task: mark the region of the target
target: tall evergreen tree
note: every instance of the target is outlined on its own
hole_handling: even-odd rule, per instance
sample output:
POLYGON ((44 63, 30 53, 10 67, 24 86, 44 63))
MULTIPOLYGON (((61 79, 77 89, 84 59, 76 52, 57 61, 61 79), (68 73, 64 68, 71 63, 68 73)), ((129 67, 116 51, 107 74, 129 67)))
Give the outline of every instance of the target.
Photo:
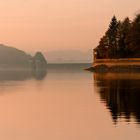
POLYGON ((138 14, 132 23, 132 26, 126 40, 127 45, 128 43, 127 50, 129 50, 130 53, 129 54, 130 57, 140 57, 140 14, 138 14))
POLYGON ((98 44, 96 51, 97 49, 97 57, 101 59, 109 58, 108 57, 108 45, 107 36, 106 35, 104 36, 100 39, 99 46, 98 44))
POLYGON ((128 53, 126 39, 128 34, 129 34, 131 26, 131 23, 128 17, 124 19, 124 21, 120 23, 118 34, 119 34, 118 41, 118 50, 119 58, 129 57, 127 55, 128 53))
POLYGON ((96 49, 98 58, 102 59, 111 58, 109 59, 118 58, 140 58, 140 14, 138 14, 132 22, 130 21, 128 17, 123 20, 122 22, 118 21, 117 20, 115 16, 112 19, 109 25, 109 27, 107 31, 100 41, 99 44, 96 49))
POLYGON ((140 56, 140 14, 138 14, 133 21, 131 25, 131 27, 129 33, 127 35, 125 43, 126 43, 126 48, 128 52, 128 57, 134 57, 139 58, 140 56))
POLYGON ((109 57, 112 58, 116 58, 117 56, 117 38, 118 26, 118 22, 115 16, 114 16, 111 21, 109 27, 108 32, 107 30, 107 35, 109 43, 109 49, 108 47, 109 51, 109 57))

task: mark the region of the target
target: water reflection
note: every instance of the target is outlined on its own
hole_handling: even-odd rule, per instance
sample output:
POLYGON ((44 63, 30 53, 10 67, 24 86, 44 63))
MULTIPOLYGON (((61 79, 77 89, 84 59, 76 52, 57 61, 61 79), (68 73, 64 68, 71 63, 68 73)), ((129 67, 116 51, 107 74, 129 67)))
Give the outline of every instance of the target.
POLYGON ((0 81, 22 81, 32 79, 32 78, 38 80, 43 80, 46 76, 48 72, 51 75, 56 76, 57 74, 57 79, 59 76, 59 80, 61 79, 67 75, 67 76, 71 78, 71 76, 67 74, 70 73, 81 73, 85 72, 84 69, 88 67, 90 67, 91 64, 48 64, 47 67, 47 69, 29 69, 31 70, 25 69, 20 69, 16 68, 13 70, 14 69, 9 70, 11 69, 0 70, 0 81), (63 74, 63 77, 62 76, 63 74))
POLYGON ((0 71, 0 79, 1 83, 3 81, 22 81, 34 78, 34 79, 38 80, 42 80, 46 76, 47 72, 46 70, 31 70, 33 71, 29 70, 4 70, 0 71))
POLYGON ((140 74, 133 73, 129 74, 112 74, 114 73, 100 74, 96 73, 94 74, 95 86, 97 87, 98 93, 99 91, 101 101, 105 103, 108 109, 110 110, 113 120, 114 123, 117 123, 119 119, 124 118, 124 119, 126 122, 130 122, 134 117, 135 121, 135 122, 140 124, 140 74))
POLYGON ((46 77, 47 73, 47 71, 45 70, 36 70, 32 71, 32 73, 35 79, 38 80, 42 80, 46 77))

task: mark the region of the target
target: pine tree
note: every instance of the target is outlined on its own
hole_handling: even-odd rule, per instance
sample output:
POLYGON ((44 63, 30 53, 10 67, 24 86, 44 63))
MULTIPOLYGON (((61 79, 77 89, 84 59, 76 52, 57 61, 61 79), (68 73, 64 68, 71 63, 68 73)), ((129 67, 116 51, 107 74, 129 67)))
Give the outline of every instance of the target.
POLYGON ((129 58, 133 57, 136 58, 140 58, 140 14, 138 14, 132 22, 130 21, 128 17, 123 20, 122 22, 117 20, 115 16, 113 17, 109 25, 109 27, 107 31, 103 37, 100 40, 99 44, 96 49, 98 58, 100 59, 111 58, 109 59, 118 58, 129 58))
POLYGON ((119 58, 129 57, 127 55, 128 53, 126 40, 127 36, 130 31, 131 25, 129 18, 127 18, 129 17, 125 18, 123 22, 120 22, 120 24, 118 34, 119 34, 118 39, 118 50, 119 58))
POLYGON ((106 34, 105 36, 103 36, 100 40, 99 45, 97 47, 97 57, 101 59, 109 58, 108 57, 108 51, 107 53, 108 49, 108 42, 106 34))
POLYGON ((109 57, 112 58, 116 58, 117 56, 117 40, 118 26, 118 22, 115 16, 114 16, 111 21, 109 27, 108 32, 107 30, 107 35, 109 43, 109 49, 108 47, 109 51, 109 57))
POLYGON ((127 50, 129 50, 129 55, 132 57, 140 57, 140 14, 138 14, 132 23, 132 26, 126 40, 127 45, 128 43, 127 50))

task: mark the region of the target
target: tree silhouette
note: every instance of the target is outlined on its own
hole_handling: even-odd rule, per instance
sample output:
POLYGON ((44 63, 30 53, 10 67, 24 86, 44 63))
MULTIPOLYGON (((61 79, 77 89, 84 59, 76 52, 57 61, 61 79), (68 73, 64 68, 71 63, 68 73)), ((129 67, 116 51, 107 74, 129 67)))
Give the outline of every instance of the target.
POLYGON ((115 16, 114 15, 110 23, 109 28, 107 32, 107 35, 109 43, 109 49, 108 47, 109 51, 109 57, 112 58, 116 58, 117 56, 117 40, 118 26, 118 22, 115 16))
POLYGON ((131 23, 130 19, 128 17, 126 18, 121 22, 122 21, 117 21, 117 19, 114 15, 110 22, 109 27, 105 34, 100 40, 99 44, 96 48, 95 50, 97 53, 97 55, 96 55, 98 59, 103 59, 110 58, 108 59, 125 58, 140 58, 140 15, 139 13, 131 23))
POLYGON ((134 57, 140 57, 140 14, 138 14, 134 20, 131 25, 131 28, 126 40, 126 42, 128 45, 127 44, 127 49, 129 52, 129 56, 134 57))
POLYGON ((120 23, 119 30, 119 34, 118 32, 119 36, 118 39, 119 37, 118 42, 118 53, 120 58, 123 58, 128 57, 128 51, 130 50, 127 50, 127 46, 126 39, 131 27, 131 24, 129 19, 127 16, 127 19, 126 17, 122 23, 120 23))

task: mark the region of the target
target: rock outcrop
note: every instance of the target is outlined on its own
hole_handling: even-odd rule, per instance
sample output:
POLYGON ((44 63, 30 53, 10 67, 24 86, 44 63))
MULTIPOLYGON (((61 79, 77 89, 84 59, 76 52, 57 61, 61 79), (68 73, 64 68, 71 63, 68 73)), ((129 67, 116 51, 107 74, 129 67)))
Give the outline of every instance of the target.
POLYGON ((47 62, 45 58, 41 52, 37 52, 33 58, 33 68, 37 70, 41 70, 42 68, 42 70, 47 68, 47 62))

